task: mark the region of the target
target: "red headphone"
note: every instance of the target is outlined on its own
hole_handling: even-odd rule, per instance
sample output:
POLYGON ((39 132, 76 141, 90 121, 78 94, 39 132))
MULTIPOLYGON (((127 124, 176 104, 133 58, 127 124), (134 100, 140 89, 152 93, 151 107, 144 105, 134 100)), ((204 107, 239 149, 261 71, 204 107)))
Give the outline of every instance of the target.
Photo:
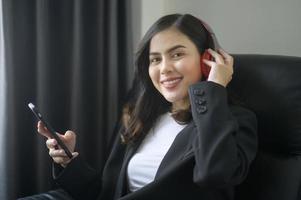
MULTIPOLYGON (((208 78, 210 71, 210 67, 203 62, 203 59, 212 60, 213 60, 213 58, 210 53, 206 50, 205 51, 201 56, 200 65, 202 76, 206 79, 208 78)), ((211 38, 212 41, 212 45, 213 46, 209 47, 216 51, 220 46, 214 33, 208 24, 201 20, 200 20, 203 26, 208 33, 211 38)))

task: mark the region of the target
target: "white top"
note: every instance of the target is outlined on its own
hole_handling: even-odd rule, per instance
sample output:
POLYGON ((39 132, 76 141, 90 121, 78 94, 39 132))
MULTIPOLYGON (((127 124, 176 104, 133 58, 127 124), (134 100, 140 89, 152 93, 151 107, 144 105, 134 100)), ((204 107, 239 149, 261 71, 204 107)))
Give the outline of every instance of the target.
POLYGON ((163 158, 169 149, 174 140, 177 135, 186 125, 181 125, 176 122, 169 113, 165 113, 167 114, 162 115, 154 126, 147 135, 134 155, 129 162, 127 170, 129 189, 132 193, 137 190, 146 185, 154 180, 156 174, 160 164, 163 158))

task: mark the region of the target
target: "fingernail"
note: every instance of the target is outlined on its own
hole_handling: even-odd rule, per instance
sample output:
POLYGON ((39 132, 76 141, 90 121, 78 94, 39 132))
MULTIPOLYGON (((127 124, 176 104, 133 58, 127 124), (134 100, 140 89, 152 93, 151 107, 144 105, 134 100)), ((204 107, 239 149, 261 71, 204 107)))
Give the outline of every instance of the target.
POLYGON ((73 152, 72 155, 74 157, 76 157, 80 154, 77 152, 73 152))

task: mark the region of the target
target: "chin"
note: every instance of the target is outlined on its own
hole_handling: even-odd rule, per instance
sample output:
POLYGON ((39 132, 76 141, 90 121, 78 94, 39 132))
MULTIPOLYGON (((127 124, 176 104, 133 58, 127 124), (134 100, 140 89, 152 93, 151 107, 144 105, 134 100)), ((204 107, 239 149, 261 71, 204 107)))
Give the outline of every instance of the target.
POLYGON ((167 91, 161 90, 161 94, 168 102, 172 103, 183 100, 183 99, 187 98, 188 94, 188 89, 186 92, 184 89, 184 91, 181 89, 176 90, 178 91, 167 91))
POLYGON ((175 96, 167 95, 169 96, 164 96, 164 97, 168 102, 173 103, 181 100, 185 98, 183 97, 175 96))

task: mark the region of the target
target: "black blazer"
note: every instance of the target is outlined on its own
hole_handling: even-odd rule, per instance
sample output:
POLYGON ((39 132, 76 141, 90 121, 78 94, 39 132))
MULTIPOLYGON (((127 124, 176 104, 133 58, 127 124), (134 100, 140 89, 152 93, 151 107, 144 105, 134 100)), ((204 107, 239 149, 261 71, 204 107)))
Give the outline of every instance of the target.
POLYGON ((127 166, 129 161, 141 143, 134 145, 126 145, 122 144, 118 135, 102 174, 90 168, 80 157, 75 159, 60 173, 55 178, 56 182, 76 199, 98 199, 105 200, 120 199, 124 200, 137 199, 149 200, 162 199, 174 199, 172 200, 182 199, 223 200, 234 199, 234 186, 242 182, 248 173, 249 166, 255 156, 257 149, 257 123, 255 115, 250 111, 238 106, 229 106, 227 100, 227 92, 225 88, 215 83, 204 81, 191 86, 189 90, 193 120, 178 134, 161 163, 158 170, 154 181, 137 191, 129 194, 127 187, 127 166))

